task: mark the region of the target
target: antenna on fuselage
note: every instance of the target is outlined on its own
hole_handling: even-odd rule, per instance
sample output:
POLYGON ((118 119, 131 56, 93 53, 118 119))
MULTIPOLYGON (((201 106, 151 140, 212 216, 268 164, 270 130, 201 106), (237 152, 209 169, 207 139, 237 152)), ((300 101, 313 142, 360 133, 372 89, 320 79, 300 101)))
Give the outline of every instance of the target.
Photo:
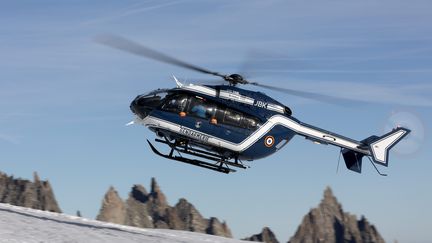
POLYGON ((184 86, 183 83, 181 83, 173 74, 172 76, 176 83, 176 85, 179 89, 180 88, 184 86))

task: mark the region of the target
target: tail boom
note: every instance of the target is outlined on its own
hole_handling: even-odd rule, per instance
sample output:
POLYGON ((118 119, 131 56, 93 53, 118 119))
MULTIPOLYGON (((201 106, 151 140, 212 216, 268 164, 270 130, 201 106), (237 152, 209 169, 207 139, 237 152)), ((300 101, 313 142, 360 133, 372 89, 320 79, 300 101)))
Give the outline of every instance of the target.
POLYGON ((388 133, 382 136, 371 136, 361 141, 358 141, 318 128, 297 121, 296 126, 289 127, 297 132, 296 133, 305 137, 305 138, 321 144, 331 144, 340 147, 347 168, 356 172, 361 173, 362 159, 365 156, 369 157, 376 163, 381 165, 388 166, 389 150, 410 133, 410 130, 406 128, 400 127, 394 129, 388 133))

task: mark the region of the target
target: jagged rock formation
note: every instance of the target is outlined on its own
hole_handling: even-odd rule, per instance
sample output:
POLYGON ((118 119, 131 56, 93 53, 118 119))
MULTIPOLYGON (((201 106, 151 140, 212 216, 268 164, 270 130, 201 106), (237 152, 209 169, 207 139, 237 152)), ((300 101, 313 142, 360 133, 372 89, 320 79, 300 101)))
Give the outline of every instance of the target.
POLYGON ((125 220, 125 216, 126 209, 125 211, 125 206, 122 200, 119 196, 116 190, 112 187, 110 187, 103 200, 99 215, 97 216, 97 220, 104 221, 108 221, 113 223, 122 224, 125 220))
POLYGON ((330 188, 325 188, 324 197, 318 207, 311 210, 303 219, 302 223, 298 228, 294 236, 290 239, 289 243, 298 243, 333 242, 337 243, 341 242, 360 243, 383 243, 384 241, 374 226, 372 225, 363 217, 358 221, 355 215, 348 214, 343 211, 342 207, 334 196, 330 188))
POLYGON ((0 202, 4 203, 36 209, 44 210, 53 212, 57 212, 62 213, 55 198, 54 193, 48 180, 46 181, 41 181, 39 177, 35 171, 34 176, 34 181, 32 182, 28 180, 20 179, 14 179, 13 176, 9 176, 1 172, 0 173, 0 202))
MULTIPOLYGON (((146 190, 143 186, 139 185, 133 185, 131 193, 130 191, 129 197, 126 201, 126 221, 122 222, 121 224, 145 228, 154 228, 152 220, 148 211, 148 207, 147 203, 149 200, 149 196, 146 190)), ((109 219, 103 221, 111 221, 109 219)))
POLYGON ((207 226, 206 233, 209 234, 216 235, 225 237, 232 238, 232 234, 226 222, 222 222, 222 223, 216 218, 215 217, 211 217, 209 221, 208 228, 207 226))
POLYGON ((250 237, 244 238, 243 240, 259 242, 272 243, 279 243, 279 242, 273 232, 268 227, 264 227, 261 233, 253 235, 250 237))
POLYGON ((227 237, 232 237, 231 232, 225 222, 221 223, 218 219, 214 218, 207 219, 203 217, 195 207, 185 199, 180 199, 177 204, 173 207, 169 205, 165 196, 154 178, 151 179, 151 190, 149 194, 142 185, 135 185, 133 186, 128 198, 125 202, 120 198, 114 188, 110 187, 103 200, 101 208, 97 219, 103 221, 116 223, 145 228, 160 228, 182 230, 204 233, 227 237))

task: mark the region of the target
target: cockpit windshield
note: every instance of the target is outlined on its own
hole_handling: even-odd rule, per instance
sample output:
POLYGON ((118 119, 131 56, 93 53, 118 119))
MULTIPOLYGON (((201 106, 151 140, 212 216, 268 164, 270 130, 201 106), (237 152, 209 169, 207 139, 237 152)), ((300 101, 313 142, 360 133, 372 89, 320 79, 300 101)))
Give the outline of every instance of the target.
POLYGON ((140 96, 144 98, 149 98, 153 96, 158 96, 162 98, 160 99, 164 99, 168 94, 169 89, 157 89, 143 95, 140 96))
POLYGON ((130 106, 132 112, 139 116, 139 117, 143 119, 145 117, 154 109, 160 106, 164 100, 168 93, 167 90, 163 90, 159 89, 148 93, 146 94, 137 96, 132 102, 130 106))

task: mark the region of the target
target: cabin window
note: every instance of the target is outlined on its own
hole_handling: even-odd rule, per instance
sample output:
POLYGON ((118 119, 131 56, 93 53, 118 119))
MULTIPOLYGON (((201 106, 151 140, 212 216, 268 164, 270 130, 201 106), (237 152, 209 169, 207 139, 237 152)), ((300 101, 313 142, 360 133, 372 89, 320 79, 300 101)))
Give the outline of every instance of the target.
POLYGON ((230 109, 226 109, 225 112, 223 120, 223 123, 229 125, 240 127, 241 127, 242 114, 241 113, 230 109))
POLYGON ((214 113, 216 109, 216 105, 203 99, 192 97, 190 101, 189 110, 188 114, 189 113, 190 115, 204 119, 209 119, 213 117, 214 117, 214 113))
POLYGON ((252 116, 248 115, 236 110, 228 108, 224 106, 202 98, 197 96, 189 96, 185 94, 181 94, 179 95, 175 95, 167 98, 165 103, 162 107, 163 110, 177 113, 182 112, 186 112, 188 117, 189 116, 195 117, 207 120, 215 119, 215 123, 237 127, 251 130, 255 130, 259 125, 259 120, 252 116))
POLYGON ((256 128, 258 124, 257 120, 254 118, 246 116, 244 116, 241 122, 241 127, 243 127, 249 129, 256 129, 256 128))
POLYGON ((256 129, 259 123, 257 119, 253 117, 240 112, 227 108, 218 108, 215 113, 215 117, 218 121, 220 123, 232 126, 244 128, 252 130, 256 129))

